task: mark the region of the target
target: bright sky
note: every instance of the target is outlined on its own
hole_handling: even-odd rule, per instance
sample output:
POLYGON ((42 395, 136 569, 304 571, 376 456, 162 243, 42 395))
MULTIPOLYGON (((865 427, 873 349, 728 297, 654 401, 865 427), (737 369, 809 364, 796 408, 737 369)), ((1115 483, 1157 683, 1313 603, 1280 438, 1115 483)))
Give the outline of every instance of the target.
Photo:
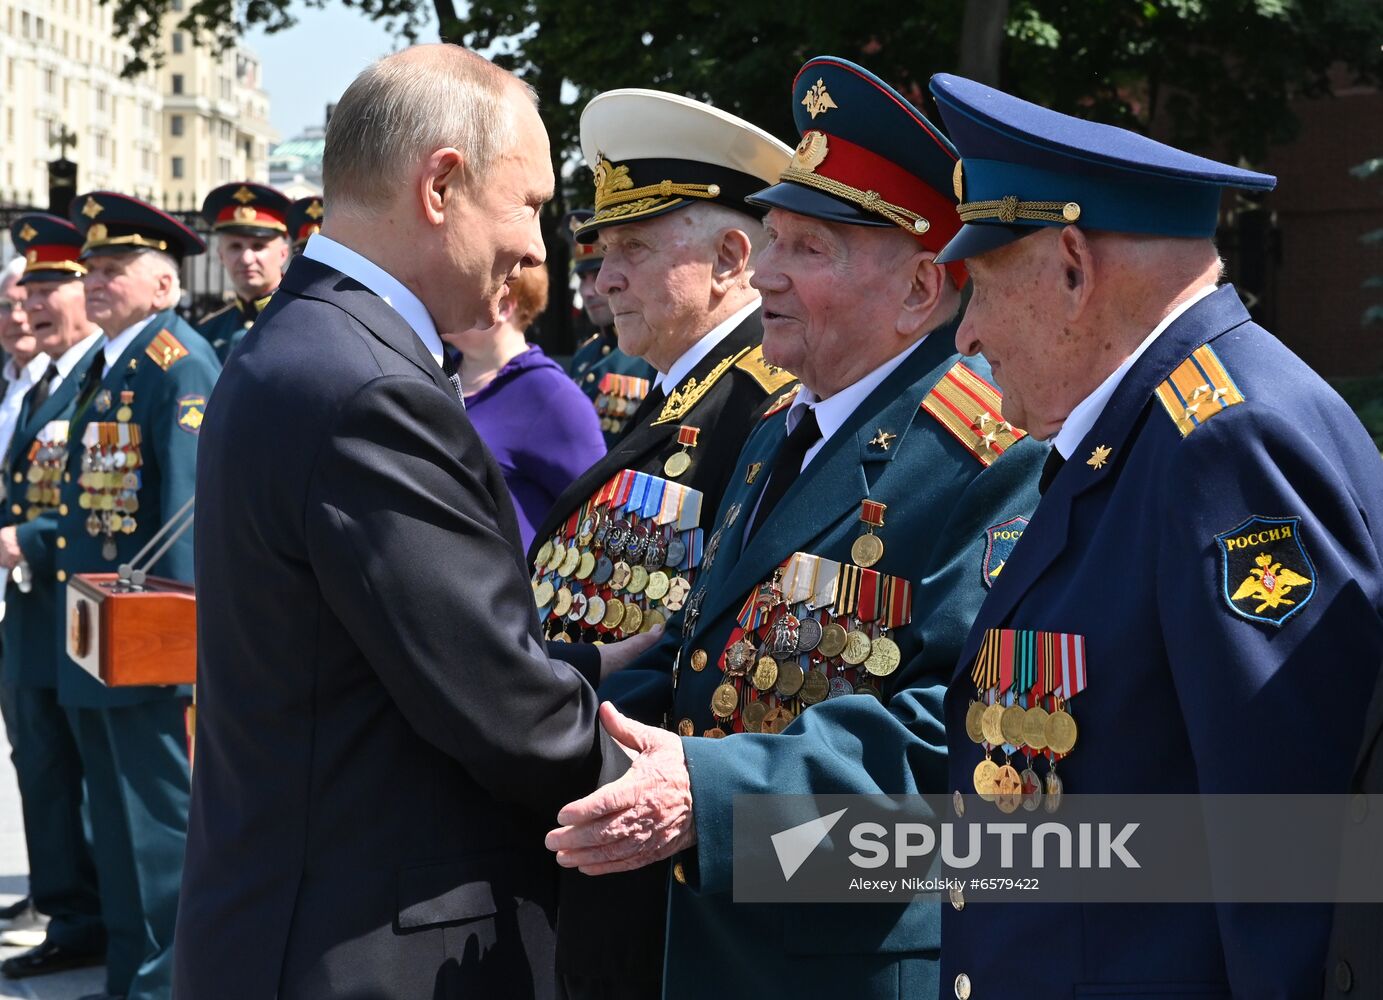
MULTIPOLYGON (((262 61, 266 89, 270 95, 270 118, 282 141, 292 138, 308 126, 324 124, 326 104, 336 100, 360 70, 375 59, 402 46, 385 28, 346 6, 334 3, 320 10, 293 5, 298 24, 271 36, 255 30, 245 37, 246 44, 262 61)), ((421 41, 436 41, 436 30, 434 21, 422 29, 421 41)))

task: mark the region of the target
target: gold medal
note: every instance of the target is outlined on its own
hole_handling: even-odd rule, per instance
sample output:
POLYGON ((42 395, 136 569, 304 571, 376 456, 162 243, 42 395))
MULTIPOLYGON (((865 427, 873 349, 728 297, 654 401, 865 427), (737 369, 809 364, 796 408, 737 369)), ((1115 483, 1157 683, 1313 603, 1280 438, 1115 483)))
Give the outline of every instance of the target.
POLYGON ((1027 710, 1024 718, 1023 731, 1023 741, 1025 745, 1035 750, 1042 750, 1046 748, 1045 724, 1049 714, 1042 708, 1036 705, 1027 710))
POLYGON ((822 635, 816 650, 823 656, 829 659, 840 656, 846 647, 847 634, 844 628, 833 622, 823 626, 822 635))
POLYGON ((1046 812, 1054 813, 1059 809, 1064 791, 1064 785, 1054 769, 1047 774, 1045 793, 1042 804, 1046 812))
POLYGON ((996 703, 987 706, 981 718, 981 729, 986 743, 997 746, 1003 743, 1000 721, 1004 708, 1003 704, 996 703))
POLYGON ((592 595, 588 600, 587 610, 583 620, 588 626, 595 626, 601 623, 605 614, 606 606, 604 599, 598 595, 592 595))
POLYGON ((645 594, 649 600, 660 600, 669 592, 670 580, 667 574, 661 570, 649 574, 648 582, 644 589, 645 594))
POLYGON ((819 670, 814 669, 806 673, 803 685, 800 691, 800 697, 803 702, 809 705, 818 703, 826 698, 830 688, 830 683, 825 673, 819 670))
POLYGON ((574 544, 567 551, 558 570, 558 575, 568 578, 572 576, 579 566, 581 561, 581 552, 574 544))
POLYGON ((560 541, 554 544, 544 568, 547 572, 555 572, 565 559, 566 553, 565 547, 560 541))
POLYGON ((852 560, 858 565, 865 568, 872 567, 881 559, 884 552, 884 546, 882 541, 878 536, 871 534, 865 534, 856 538, 851 549, 852 560))
POLYGON ((644 613, 644 619, 640 632, 646 632, 650 631, 654 628, 665 624, 666 619, 658 610, 649 610, 644 613))
POLYGON ((879 636, 873 640, 870 653, 864 662, 865 669, 874 676, 884 677, 893 673, 899 665, 901 656, 899 648, 894 641, 885 636, 879 636))
POLYGON ((986 742, 984 734, 980 727, 981 718, 987 706, 982 701, 970 701, 966 716, 965 725, 967 735, 972 742, 979 744, 986 742))
POLYGON ((539 548, 534 564, 536 570, 541 571, 546 569, 546 565, 552 554, 553 546, 553 542, 549 539, 539 548))
POLYGON ((1021 804, 1022 798, 1022 782, 1018 773, 1009 763, 998 768, 995 777, 995 801, 1000 811, 1010 814, 1016 811, 1021 804))
POLYGON ((778 662, 770 656, 759 657, 751 678, 753 685, 760 691, 766 692, 776 685, 778 674, 778 662))
POLYGON ((626 602, 625 607, 625 614, 620 627, 625 636, 637 634, 641 629, 644 617, 642 608, 633 602, 626 602))
POLYGON ((603 622, 604 627, 612 630, 620 626, 625 614, 625 606, 619 599, 613 598, 607 602, 603 622))
POLYGON ((727 733, 719 727, 714 727, 703 731, 703 738, 718 739, 723 738, 727 736, 727 733))
POLYGON ((695 729, 694 725, 690 719, 684 718, 678 722, 678 734, 683 737, 690 737, 694 735, 695 729))
POLYGON ((587 551, 581 553, 578 566, 574 575, 576 579, 583 581, 589 579, 596 565, 596 559, 593 553, 587 551))
POLYGON ((1044 730, 1047 747, 1056 753, 1064 756, 1073 749, 1077 741, 1077 727, 1073 717, 1063 710, 1059 709, 1047 717, 1044 730))
POLYGON ((791 723, 795 718, 794 713, 781 704, 770 709, 762 725, 762 732, 773 734, 781 734, 791 723))
POLYGON ((650 575, 648 571, 642 564, 633 566, 629 582, 627 586, 627 591, 631 594, 639 594, 643 592, 647 585, 650 575))
POLYGON ((751 701, 746 705, 741 714, 744 727, 747 732, 757 733, 761 731, 762 724, 769 711, 767 703, 763 701, 751 701))
POLYGON ((1023 708, 1017 705, 1013 705, 1004 709, 1000 717, 1000 730, 1004 743, 1020 748, 1023 744, 1023 735, 1026 712, 1023 708))
POLYGON ((789 659, 780 664, 778 669, 777 690, 781 697, 793 697, 799 693, 805 683, 805 674, 802 668, 795 659, 789 659))
POLYGON ((973 782, 976 793, 985 801, 993 801, 996 793, 996 779, 999 767, 986 756, 976 767, 973 774, 973 782))
POLYGON ((686 472, 692 464, 691 456, 687 452, 683 451, 670 455, 664 464, 664 474, 670 478, 677 478, 686 472))
POLYGON ((552 601, 554 594, 554 588, 550 581, 544 580, 535 586, 534 591, 535 606, 541 609, 545 607, 552 601))
POLYGON ((847 664, 857 666, 865 662, 871 652, 872 644, 867 634, 862 631, 855 629, 847 633, 845 647, 841 655, 842 660, 847 664))
POLYGON ((625 561, 615 563, 609 582, 611 590, 617 592, 625 589, 632 577, 632 569, 625 561))
POLYGON ((693 651, 690 657, 690 664, 693 671, 700 672, 704 670, 708 661, 708 656, 705 650, 698 649, 693 651))
POLYGON ((562 587, 556 591, 553 607, 553 614, 558 617, 565 617, 570 611, 573 599, 571 591, 567 587, 562 587))
POLYGON ((716 717, 729 720, 733 715, 739 700, 739 695, 732 683, 727 682, 721 684, 715 689, 711 702, 711 708, 716 717))

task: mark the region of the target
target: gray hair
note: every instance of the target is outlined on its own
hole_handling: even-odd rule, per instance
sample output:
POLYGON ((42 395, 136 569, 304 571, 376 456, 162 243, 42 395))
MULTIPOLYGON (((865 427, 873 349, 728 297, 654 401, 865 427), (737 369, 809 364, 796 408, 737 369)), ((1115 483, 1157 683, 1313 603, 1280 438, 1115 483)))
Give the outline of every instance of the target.
POLYGON ((538 98, 530 86, 470 50, 450 44, 415 46, 377 61, 356 77, 336 106, 327 129, 322 165, 325 211, 381 208, 389 204, 416 161, 437 149, 454 146, 466 157, 468 174, 474 179, 483 177, 490 165, 517 142, 515 109, 508 101, 512 88, 518 88, 536 107, 538 98))

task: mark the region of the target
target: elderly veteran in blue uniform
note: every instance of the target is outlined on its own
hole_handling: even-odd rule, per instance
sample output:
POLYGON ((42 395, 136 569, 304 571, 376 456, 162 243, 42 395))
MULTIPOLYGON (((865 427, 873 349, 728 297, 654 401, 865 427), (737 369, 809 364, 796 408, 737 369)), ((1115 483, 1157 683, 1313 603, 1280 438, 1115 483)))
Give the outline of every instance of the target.
POLYGON ((598 241, 587 243, 574 239, 575 230, 594 216, 593 210, 582 208, 570 211, 564 221, 569 237, 573 264, 585 316, 596 330, 577 347, 569 363, 568 373, 595 406, 607 449, 620 437, 631 416, 645 397, 657 372, 646 359, 631 356, 620 351, 609 299, 597 288, 597 279, 605 252, 598 241))
MULTIPOLYGON (((1213 239, 1224 190, 1270 191, 1276 179, 1195 156, 1125 131, 1060 115, 963 78, 934 76, 931 87, 962 158, 955 177, 963 227, 941 258, 968 262, 975 292, 956 340, 964 354, 985 353, 1005 394, 1005 415, 1055 445, 1041 504, 999 577, 961 654, 945 700, 953 790, 991 792, 1003 757, 990 747, 977 704, 1000 694, 1026 698, 1023 737, 1046 793, 1338 793, 1346 790, 1383 644, 1383 468, 1369 437, 1341 398, 1283 344, 1251 319, 1234 287, 1220 284, 1221 265, 1213 239), (1079 652, 1078 669, 1004 691, 1004 651, 1019 637, 1079 652), (1272 757, 1256 767, 1243 756, 1271 733, 1272 757)), ((1331 915, 1328 906, 1142 905, 985 904, 944 912, 943 989, 958 998, 1094 995, 1292 997, 1319 995, 1331 915), (1015 962, 995 948, 1032 942, 1015 962)), ((1235 850, 1211 836, 1211 861, 1235 850)))
POLYGON ((58 497, 67 426, 81 380, 98 351, 102 334, 86 317, 82 280, 86 268, 77 260, 83 240, 77 229, 64 219, 45 213, 21 215, 10 227, 11 240, 26 262, 20 281, 27 293, 25 306, 44 368, 36 383, 24 396, 3 462, 6 502, 0 521, 0 565, 6 572, 4 620, 5 684, 13 706, 7 725, 20 792, 34 906, 49 918, 44 941, 0 965, 0 973, 12 979, 102 963, 106 950, 95 869, 83 822, 83 774, 80 754, 57 694, 57 608, 52 559, 58 497))
POLYGON ((288 218, 291 204, 287 196, 269 186, 251 182, 232 182, 213 189, 204 200, 201 216, 213 231, 215 251, 235 294, 235 300, 201 322, 197 329, 212 345, 222 364, 238 345, 279 286, 290 257, 288 218))
POLYGON ((291 244, 292 253, 295 257, 302 252, 311 236, 321 231, 323 218, 325 214, 323 198, 317 194, 295 200, 290 206, 287 217, 287 228, 291 244))
POLYGON ((803 65, 793 87, 793 104, 801 140, 779 183, 749 198, 769 211, 754 283, 764 296, 765 356, 800 377, 801 389, 783 398, 749 438, 717 517, 700 585, 660 646, 601 691, 647 713, 650 693, 658 690, 678 737, 605 712, 611 733, 641 755, 631 774, 562 812, 565 829, 548 837, 561 862, 595 874, 618 871, 679 850, 670 900, 664 996, 754 996, 762 992, 766 928, 776 959, 769 977, 780 995, 878 997, 935 995, 941 920, 935 899, 897 906, 817 907, 809 914, 781 907, 735 904, 731 897, 730 803, 741 794, 941 791, 947 778, 940 703, 960 648, 1000 564, 993 552, 996 533, 1019 534, 1037 501, 1036 482, 1046 450, 1006 421, 984 360, 959 358, 954 339, 966 271, 934 260, 958 228, 949 186, 957 156, 947 139, 903 97, 868 71, 843 59, 822 56, 803 65), (610 830, 651 817, 668 834, 653 852, 610 838, 610 830), (632 794, 644 804, 623 810, 632 794))
MULTIPOLYGON (((106 336, 78 389, 61 464, 56 529, 50 557, 58 608, 66 607, 66 584, 76 573, 112 572, 131 559, 193 495, 198 435, 206 403, 220 368, 210 345, 173 312, 179 296, 178 269, 184 258, 204 251, 203 240, 172 217, 136 199, 104 190, 76 197, 69 216, 82 232, 87 314, 106 336)), ((52 640, 58 644, 57 695, 69 714, 85 768, 94 851, 107 934, 107 994, 145 1000, 166 1000, 171 994, 172 940, 187 825, 189 766, 184 717, 188 691, 179 688, 142 686, 107 688, 67 654, 65 617, 61 614, 52 640)), ((152 575, 192 581, 192 535, 188 531, 149 568, 152 575)))

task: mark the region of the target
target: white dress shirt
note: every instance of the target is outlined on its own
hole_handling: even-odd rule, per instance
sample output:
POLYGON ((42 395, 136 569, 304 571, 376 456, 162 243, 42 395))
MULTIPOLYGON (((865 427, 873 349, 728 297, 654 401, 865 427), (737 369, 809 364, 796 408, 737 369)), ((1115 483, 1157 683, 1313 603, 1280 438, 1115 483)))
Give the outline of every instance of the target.
POLYGON ((112 338, 108 339, 103 351, 104 355, 105 371, 109 371, 134 339, 147 327, 157 313, 156 313, 128 327, 112 338))
POLYGON ((419 339, 440 367, 442 367, 443 345, 433 320, 420 299, 400 281, 374 263, 350 248, 317 232, 309 238, 302 255, 332 268, 353 279, 375 294, 398 313, 419 339))
POLYGON ((22 368, 17 368, 12 358, 5 362, 3 373, 7 382, 3 398, 0 402, 0 458, 7 452, 17 427, 24 396, 36 383, 46 370, 49 360, 47 356, 39 353, 22 368))
POLYGON ((1215 291, 1217 286, 1211 285, 1198 290, 1187 300, 1172 310, 1138 346, 1131 355, 1102 382, 1093 392, 1074 407, 1053 440, 1053 445, 1064 459, 1069 459, 1098 419, 1115 391, 1127 373, 1138 359, 1173 322, 1198 302, 1215 291))
POLYGON ((71 347, 53 362, 56 369, 56 374, 50 383, 49 390, 50 396, 65 381, 77 364, 95 344, 103 337, 103 333, 98 329, 71 347))
POLYGON ((675 389, 712 350, 761 306, 761 298, 756 298, 710 331, 687 350, 671 365, 666 373, 659 373, 654 380, 651 390, 655 391, 666 385, 675 389))

